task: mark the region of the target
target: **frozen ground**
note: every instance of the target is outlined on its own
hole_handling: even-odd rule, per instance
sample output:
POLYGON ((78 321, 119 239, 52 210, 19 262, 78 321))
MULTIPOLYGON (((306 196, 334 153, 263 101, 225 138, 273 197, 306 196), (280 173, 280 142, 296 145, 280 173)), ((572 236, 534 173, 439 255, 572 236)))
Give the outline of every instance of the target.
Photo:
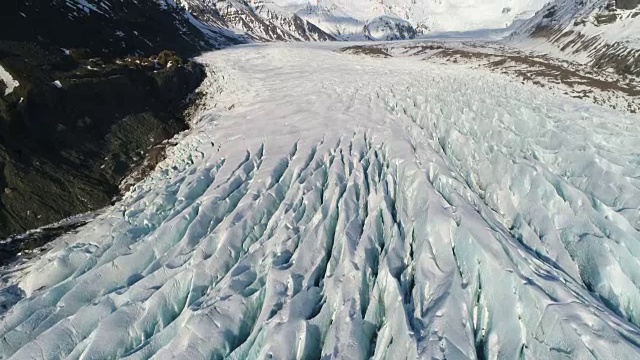
POLYGON ((213 74, 205 85, 206 104, 194 125, 153 174, 132 189, 122 201, 76 233, 61 238, 48 253, 28 263, 3 270, 0 297, 8 309, 0 318, 0 357, 20 359, 66 358, 73 359, 147 358, 222 359, 634 359, 640 356, 640 117, 563 96, 485 69, 426 62, 414 57, 377 58, 336 52, 333 44, 274 44, 233 48, 201 57, 213 74))

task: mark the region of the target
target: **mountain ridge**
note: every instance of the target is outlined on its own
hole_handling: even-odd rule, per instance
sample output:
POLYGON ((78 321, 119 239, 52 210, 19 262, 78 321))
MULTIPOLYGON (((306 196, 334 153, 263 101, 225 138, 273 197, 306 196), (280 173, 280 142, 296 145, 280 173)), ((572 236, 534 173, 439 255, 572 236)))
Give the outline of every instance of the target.
POLYGON ((640 1, 636 0, 590 0, 586 1, 566 0, 557 0, 544 6, 536 15, 519 26, 510 37, 510 41, 520 47, 527 49, 549 54, 556 57, 592 66, 598 69, 612 69, 618 73, 637 76, 640 74, 640 1))

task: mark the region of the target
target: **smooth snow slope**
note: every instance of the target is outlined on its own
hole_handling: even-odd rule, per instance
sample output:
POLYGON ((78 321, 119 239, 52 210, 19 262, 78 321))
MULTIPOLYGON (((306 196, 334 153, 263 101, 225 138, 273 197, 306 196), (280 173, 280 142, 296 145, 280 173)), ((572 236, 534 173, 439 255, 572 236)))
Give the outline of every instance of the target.
POLYGON ((521 85, 499 74, 402 58, 368 58, 331 51, 330 45, 275 44, 233 48, 201 57, 213 72, 208 84, 208 107, 192 130, 150 177, 138 185, 116 206, 77 233, 64 236, 55 249, 24 268, 3 277, 18 284, 26 296, 0 317, 0 358, 139 359, 330 359, 631 359, 640 358, 640 211, 640 118, 549 93, 543 88, 521 85))
POLYGON ((0 82, 2 82, 4 87, 4 96, 6 96, 10 94, 14 89, 20 85, 18 81, 13 78, 12 75, 1 66, 0 67, 0 82))

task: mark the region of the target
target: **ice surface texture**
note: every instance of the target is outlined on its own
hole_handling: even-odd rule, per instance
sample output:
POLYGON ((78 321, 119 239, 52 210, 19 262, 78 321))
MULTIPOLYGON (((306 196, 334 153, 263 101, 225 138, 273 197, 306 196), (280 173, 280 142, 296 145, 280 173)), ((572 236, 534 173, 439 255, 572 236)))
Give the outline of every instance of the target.
POLYGON ((371 58, 334 52, 330 45, 274 45, 238 47, 203 56, 212 74, 207 83, 207 107, 192 129, 151 176, 133 188, 125 199, 76 234, 65 236, 51 252, 11 275, 20 289, 6 290, 23 297, 0 317, 0 357, 19 359, 173 359, 407 359, 635 359, 640 357, 640 153, 640 118, 569 98, 563 98, 488 71, 431 64, 411 58, 371 58))

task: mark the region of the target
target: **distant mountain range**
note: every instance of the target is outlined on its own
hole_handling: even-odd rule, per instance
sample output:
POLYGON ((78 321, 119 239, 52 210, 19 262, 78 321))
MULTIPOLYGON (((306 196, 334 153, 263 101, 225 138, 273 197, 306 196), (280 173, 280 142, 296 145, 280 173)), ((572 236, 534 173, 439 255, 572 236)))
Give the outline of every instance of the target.
POLYGON ((258 40, 324 40, 328 39, 351 40, 380 39, 380 24, 387 24, 383 39, 411 38, 417 35, 434 32, 505 28, 517 19, 530 16, 545 4, 546 0, 472 1, 461 1, 457 0, 441 1, 386 0, 382 1, 362 0, 353 1, 341 0, 303 0, 247 1, 236 0, 222 1, 198 0, 176 0, 181 5, 197 18, 212 27, 230 29, 239 34, 258 40))

